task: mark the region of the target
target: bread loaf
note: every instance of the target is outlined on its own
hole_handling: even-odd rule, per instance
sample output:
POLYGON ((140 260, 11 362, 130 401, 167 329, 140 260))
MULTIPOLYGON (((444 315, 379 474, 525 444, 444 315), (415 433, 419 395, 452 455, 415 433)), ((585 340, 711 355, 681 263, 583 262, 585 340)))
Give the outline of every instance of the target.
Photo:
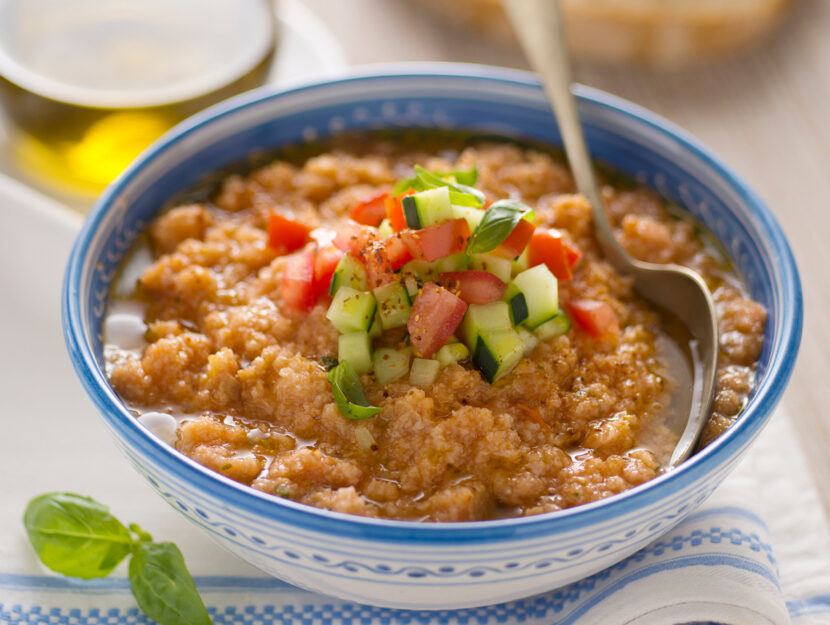
MULTIPOLYGON (((759 41, 782 19, 793 0, 562 0, 570 47, 576 58, 607 63, 633 63, 663 67, 675 67, 715 60, 746 48, 759 41)), ((502 9, 500 0, 416 0, 443 15, 509 45, 515 45, 510 25, 502 9)))

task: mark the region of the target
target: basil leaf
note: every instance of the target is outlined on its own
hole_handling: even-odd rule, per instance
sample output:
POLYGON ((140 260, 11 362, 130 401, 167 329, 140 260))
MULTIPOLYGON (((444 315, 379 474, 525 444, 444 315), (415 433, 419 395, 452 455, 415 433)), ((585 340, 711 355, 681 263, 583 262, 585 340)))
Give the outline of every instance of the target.
POLYGON ((360 420, 371 417, 380 412, 382 408, 370 406, 359 378, 353 368, 347 360, 343 360, 328 372, 327 378, 331 385, 335 400, 342 415, 349 419, 360 420))
POLYGON ((199 595, 192 577, 186 567, 183 556, 177 546, 170 542, 141 542, 136 544, 129 565, 129 575, 132 591, 140 607, 146 615, 164 625, 211 625, 211 620, 199 595))
POLYGON ((443 178, 450 176, 454 178, 457 183, 467 186, 471 186, 476 183, 478 174, 477 168, 474 166, 468 170, 453 170, 445 172, 441 172, 437 174, 443 178))
POLYGON ((484 204, 486 198, 482 192, 470 186, 458 183, 454 183, 424 169, 424 168, 416 164, 415 168, 416 176, 426 188, 447 187, 452 191, 471 195, 478 199, 480 206, 484 204))
POLYGON ((107 576, 130 552, 133 541, 128 529, 109 513, 108 508, 89 498, 69 493, 50 493, 31 499, 25 511, 23 521, 28 537, 40 560, 50 569, 60 574, 87 579, 107 576))
POLYGON ((417 177, 410 178, 399 181, 392 189, 391 195, 395 196, 405 192, 411 189, 417 192, 422 191, 426 189, 417 177))
POLYGON ((467 255, 489 252, 499 246, 509 235, 522 218, 533 218, 535 215, 532 210, 523 203, 513 200, 501 200, 492 204, 484 213, 483 217, 469 239, 466 250, 467 255))
POLYGON ((477 208, 481 207, 481 204, 476 196, 470 194, 451 191, 449 193, 451 204, 458 206, 470 207, 477 208))

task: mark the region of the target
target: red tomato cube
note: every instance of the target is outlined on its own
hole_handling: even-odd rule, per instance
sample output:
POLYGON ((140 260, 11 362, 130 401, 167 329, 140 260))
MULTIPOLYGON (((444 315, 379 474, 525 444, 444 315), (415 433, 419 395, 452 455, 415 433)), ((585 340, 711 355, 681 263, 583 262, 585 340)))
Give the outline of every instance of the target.
POLYGON ((454 333, 463 318, 468 305, 463 300, 446 289, 430 281, 424 285, 414 302, 407 325, 410 335, 410 339, 416 355, 423 358, 430 358, 454 333))

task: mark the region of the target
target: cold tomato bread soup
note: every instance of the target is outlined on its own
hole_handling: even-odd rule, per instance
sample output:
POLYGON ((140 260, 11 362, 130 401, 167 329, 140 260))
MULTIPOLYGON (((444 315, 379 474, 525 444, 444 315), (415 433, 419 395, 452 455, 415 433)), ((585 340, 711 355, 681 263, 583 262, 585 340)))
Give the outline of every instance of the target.
MULTIPOLYGON (((310 159, 278 160, 244 175, 229 175, 207 200, 179 205, 159 215, 114 292, 106 329, 108 373, 113 387, 143 423, 199 464, 267 494, 338 512, 405 520, 469 521, 544 513, 602 499, 652 479, 660 473, 678 437, 672 421, 673 399, 689 384, 683 341, 603 258, 593 237, 590 209, 559 160, 540 150, 508 143, 410 144, 380 139, 336 143, 310 159)), ((721 341, 717 391, 702 445, 714 439, 734 422, 751 390, 767 313, 747 297, 716 246, 707 244, 693 223, 670 216, 663 202, 647 189, 605 185, 603 196, 622 243, 636 257, 653 262, 686 264, 704 275, 717 303, 721 341)))

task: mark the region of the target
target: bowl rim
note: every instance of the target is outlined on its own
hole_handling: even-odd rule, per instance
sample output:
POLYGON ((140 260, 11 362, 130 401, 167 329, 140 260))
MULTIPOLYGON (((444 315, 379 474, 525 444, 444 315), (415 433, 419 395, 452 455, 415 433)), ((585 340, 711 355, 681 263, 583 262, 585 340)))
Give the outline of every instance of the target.
POLYGON ((323 510, 263 493, 211 471, 150 435, 124 407, 97 365, 90 344, 85 340, 80 308, 82 279, 87 250, 104 215, 118 200, 125 187, 152 160, 204 126, 262 102, 290 94, 363 81, 403 80, 417 78, 472 79, 486 83, 516 85, 541 91, 540 81, 530 72, 482 65, 451 63, 398 63, 366 66, 341 73, 332 79, 298 80, 280 87, 267 86, 242 94, 202 111, 172 129, 146 150, 102 194, 85 221, 70 254, 63 285, 62 312, 64 335, 72 363, 80 380, 104 419, 138 450, 191 486, 251 514, 334 536, 409 544, 426 543, 479 544, 557 535, 608 522, 649 505, 701 479, 707 473, 726 463, 748 445, 770 416, 790 378, 801 337, 803 320, 801 284, 792 252, 777 221, 759 196, 733 171, 689 133, 647 109, 597 89, 578 85, 573 90, 581 102, 597 104, 631 121, 670 137, 714 170, 752 212, 776 257, 783 300, 788 302, 781 317, 781 346, 771 355, 764 382, 736 423, 714 442, 675 469, 612 497, 567 509, 531 516, 486 521, 425 523, 371 518, 323 510))

